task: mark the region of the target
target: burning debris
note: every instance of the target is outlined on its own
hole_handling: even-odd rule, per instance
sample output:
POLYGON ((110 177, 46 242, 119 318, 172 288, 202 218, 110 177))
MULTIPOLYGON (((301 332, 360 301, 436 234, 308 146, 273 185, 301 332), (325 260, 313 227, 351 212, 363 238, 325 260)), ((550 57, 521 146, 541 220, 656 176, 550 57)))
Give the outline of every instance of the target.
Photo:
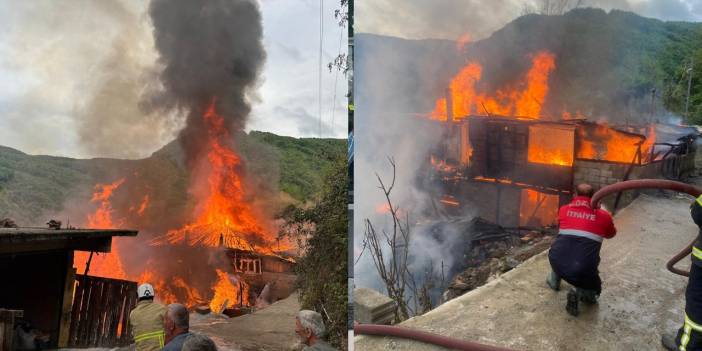
POLYGON ((548 227, 541 231, 521 231, 513 229, 508 229, 486 223, 482 219, 477 220, 483 222, 483 226, 489 225, 496 236, 476 240, 466 257, 466 268, 454 276, 442 296, 442 301, 447 301, 483 285, 491 279, 514 268, 531 257, 547 249, 557 233, 556 227, 548 227))

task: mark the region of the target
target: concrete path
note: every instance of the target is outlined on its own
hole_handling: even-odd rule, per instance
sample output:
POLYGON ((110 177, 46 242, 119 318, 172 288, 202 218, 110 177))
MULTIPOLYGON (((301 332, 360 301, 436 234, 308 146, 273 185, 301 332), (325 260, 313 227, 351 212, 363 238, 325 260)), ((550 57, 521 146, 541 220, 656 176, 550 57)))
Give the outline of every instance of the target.
MULTIPOLYGON (((455 299, 424 315, 405 321, 402 326, 519 350, 664 350, 660 344, 660 336, 663 331, 676 330, 682 322, 686 278, 669 273, 664 266, 667 260, 690 242, 697 233, 697 228, 689 217, 689 206, 692 200, 686 197, 666 198, 642 195, 615 217, 618 236, 604 243, 600 268, 603 284, 603 291, 599 305, 581 307, 580 317, 574 318, 565 312, 567 290, 571 287, 564 282, 559 293, 546 288, 545 278, 550 269, 546 251, 532 258, 515 269, 479 288, 455 299)), ((438 350, 442 348, 395 338, 360 336, 355 339, 355 350, 438 350)), ((679 263, 680 267, 689 268, 689 258, 679 263)))

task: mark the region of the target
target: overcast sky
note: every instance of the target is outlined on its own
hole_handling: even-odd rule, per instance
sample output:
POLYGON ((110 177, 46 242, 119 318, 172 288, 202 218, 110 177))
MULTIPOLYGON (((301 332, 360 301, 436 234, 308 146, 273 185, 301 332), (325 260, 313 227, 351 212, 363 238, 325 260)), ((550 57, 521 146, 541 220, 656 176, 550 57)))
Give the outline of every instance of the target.
MULTIPOLYGON (((526 5, 539 3, 539 0, 438 0, 434 1, 380 0, 357 0, 355 5, 355 32, 374 33, 412 39, 440 38, 455 40, 467 32, 475 40, 485 37, 519 16, 526 5)), ((643 16, 664 20, 685 21, 702 21, 702 0, 583 0, 584 6, 599 7, 608 10, 614 8, 632 11, 643 16)), ((570 0, 573 4, 577 0, 570 0)))
MULTIPOLYGON (((141 158, 147 156, 174 138, 182 123, 181 116, 157 116, 144 114, 137 106, 143 87, 153 80, 157 55, 154 48, 147 2, 124 0, 102 1, 80 0, 65 2, 46 0, 20 1, 0 0, 0 145, 9 146, 31 154, 44 154, 86 158, 95 157, 141 158)), ((319 0, 264 0, 260 2, 264 25, 264 44, 267 51, 267 59, 247 129, 260 130, 297 137, 319 137, 318 77, 319 61, 319 0)), ((325 0, 324 5, 324 25, 322 91, 322 137, 345 138, 347 130, 346 99, 347 82, 343 74, 329 71, 325 66, 340 52, 346 52, 347 42, 346 31, 338 26, 333 15, 339 1, 325 0)))

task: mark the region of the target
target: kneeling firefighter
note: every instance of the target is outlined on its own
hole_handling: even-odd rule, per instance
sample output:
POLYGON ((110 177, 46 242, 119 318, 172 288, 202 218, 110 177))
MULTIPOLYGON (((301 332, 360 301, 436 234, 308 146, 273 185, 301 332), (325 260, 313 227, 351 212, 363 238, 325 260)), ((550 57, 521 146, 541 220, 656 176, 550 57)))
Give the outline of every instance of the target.
POLYGON ((611 215, 605 210, 590 207, 590 202, 594 192, 593 186, 586 184, 579 184, 576 188, 576 195, 571 203, 561 207, 558 214, 559 226, 559 232, 550 249, 548 256, 552 270, 547 279, 547 284, 555 291, 560 290, 561 278, 575 287, 568 292, 566 310, 570 314, 576 317, 579 313, 578 301, 582 301, 591 304, 596 304, 602 289, 598 268, 600 261, 600 251, 603 240, 611 238, 617 234, 611 215))

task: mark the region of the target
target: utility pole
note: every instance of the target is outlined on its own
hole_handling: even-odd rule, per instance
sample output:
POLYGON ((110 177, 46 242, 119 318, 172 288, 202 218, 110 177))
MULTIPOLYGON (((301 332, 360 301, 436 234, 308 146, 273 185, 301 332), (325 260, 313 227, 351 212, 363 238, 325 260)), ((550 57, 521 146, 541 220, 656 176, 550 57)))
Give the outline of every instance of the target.
POLYGON ((687 70, 688 76, 688 84, 686 101, 685 108, 685 115, 688 120, 689 120, 689 104, 691 89, 691 82, 693 70, 693 58, 691 58, 690 62, 690 66, 687 70))

